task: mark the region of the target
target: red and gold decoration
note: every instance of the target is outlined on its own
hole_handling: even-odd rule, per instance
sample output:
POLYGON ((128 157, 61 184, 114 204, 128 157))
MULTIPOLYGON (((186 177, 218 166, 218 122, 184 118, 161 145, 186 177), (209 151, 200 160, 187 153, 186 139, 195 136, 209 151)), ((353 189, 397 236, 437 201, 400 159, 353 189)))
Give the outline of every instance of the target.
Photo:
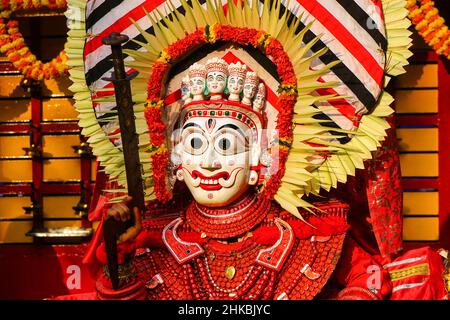
MULTIPOLYGON (((297 299, 312 299, 322 288, 328 280, 336 266, 347 228, 346 219, 348 207, 338 202, 317 203, 318 210, 312 215, 306 211, 302 212, 306 220, 316 227, 306 224, 286 212, 281 213, 274 206, 269 209, 270 214, 266 216, 254 231, 245 235, 239 242, 229 244, 206 237, 179 219, 172 221, 171 217, 145 219, 144 229, 134 243, 120 243, 121 253, 137 251, 134 260, 137 273, 147 280, 143 286, 148 298, 160 300, 176 299, 245 300, 276 299, 280 300, 297 299), (185 281, 177 280, 181 276, 185 281), (149 249, 136 249, 144 247, 149 249)), ((103 299, 136 299, 143 298, 142 288, 137 290, 139 282, 132 278, 125 286, 127 290, 111 291, 108 276, 103 274, 97 281, 98 298, 103 299)), ((261 216, 261 209, 268 210, 259 203, 253 203, 250 208, 251 216, 261 216)), ((98 247, 97 256, 102 263, 107 262, 103 247, 98 247)), ((357 281, 343 280, 350 286, 357 285, 357 281)), ((370 300, 378 297, 369 291, 370 300)), ((368 263, 371 259, 359 256, 368 263)), ((236 208, 229 207, 232 212, 236 208)))
POLYGON ((445 56, 448 59, 450 59, 450 31, 444 18, 440 14, 438 9, 435 5, 435 2, 431 0, 408 0, 407 7, 409 11, 409 17, 415 26, 415 28, 425 41, 429 45, 435 50, 437 54, 445 56))
POLYGON ((49 79, 58 77, 67 73, 68 69, 67 62, 67 56, 64 50, 59 53, 57 57, 46 63, 39 60, 30 50, 26 44, 24 39, 19 29, 19 22, 14 19, 9 19, 10 15, 15 12, 21 10, 38 10, 43 8, 56 9, 63 9, 67 7, 67 1, 2 1, 0 5, 1 14, 0 23, 0 53, 4 54, 11 63, 27 78, 37 80, 49 79))

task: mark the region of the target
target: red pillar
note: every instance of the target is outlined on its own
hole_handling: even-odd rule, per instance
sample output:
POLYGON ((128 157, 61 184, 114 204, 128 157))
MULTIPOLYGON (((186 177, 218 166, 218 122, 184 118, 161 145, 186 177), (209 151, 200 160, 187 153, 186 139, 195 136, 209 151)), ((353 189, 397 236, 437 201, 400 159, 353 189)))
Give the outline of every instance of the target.
POLYGON ((446 248, 450 248, 450 61, 444 57, 441 56, 438 60, 438 83, 439 89, 438 93, 439 135, 439 176, 438 180, 439 186, 439 225, 440 245, 446 248))

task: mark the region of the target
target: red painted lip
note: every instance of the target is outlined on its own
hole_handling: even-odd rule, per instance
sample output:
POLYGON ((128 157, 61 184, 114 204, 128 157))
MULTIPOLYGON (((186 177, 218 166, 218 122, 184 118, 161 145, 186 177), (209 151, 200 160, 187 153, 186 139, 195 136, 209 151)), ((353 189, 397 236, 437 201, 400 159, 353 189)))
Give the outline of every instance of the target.
POLYGON ((223 187, 220 184, 210 185, 200 183, 199 187, 207 191, 216 191, 221 189, 223 187))
POLYGON ((200 172, 196 170, 193 170, 191 174, 194 180, 195 179, 199 177, 200 179, 217 180, 221 178, 223 178, 226 180, 230 179, 229 178, 229 173, 224 171, 225 172, 220 172, 215 174, 211 176, 206 176, 204 175, 200 172))
MULTIPOLYGON (((220 172, 215 174, 211 176, 207 176, 203 175, 200 171, 194 170, 191 175, 193 179, 200 178, 200 179, 209 180, 217 180, 221 178, 225 179, 225 180, 229 179, 229 173, 225 172, 220 172)), ((223 187, 219 184, 206 184, 200 183, 199 187, 207 191, 216 191, 221 189, 223 187)))

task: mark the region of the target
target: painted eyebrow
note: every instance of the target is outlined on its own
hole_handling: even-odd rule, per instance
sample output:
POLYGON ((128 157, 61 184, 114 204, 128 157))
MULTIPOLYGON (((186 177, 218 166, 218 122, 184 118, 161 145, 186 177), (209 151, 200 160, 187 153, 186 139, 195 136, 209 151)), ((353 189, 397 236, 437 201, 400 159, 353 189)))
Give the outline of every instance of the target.
POLYGON ((239 127, 233 124, 226 124, 222 126, 215 131, 219 131, 224 128, 230 128, 235 130, 239 132, 242 136, 246 137, 246 136, 239 127))
POLYGON ((183 130, 190 127, 196 127, 200 129, 202 129, 198 124, 191 122, 192 123, 188 123, 183 126, 182 130, 183 130))

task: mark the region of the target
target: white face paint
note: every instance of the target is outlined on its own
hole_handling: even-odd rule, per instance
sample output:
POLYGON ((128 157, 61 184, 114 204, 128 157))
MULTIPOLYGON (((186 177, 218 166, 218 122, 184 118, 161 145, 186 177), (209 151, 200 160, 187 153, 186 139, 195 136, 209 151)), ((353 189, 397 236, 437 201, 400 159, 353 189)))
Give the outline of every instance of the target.
POLYGON ((184 77, 181 82, 181 99, 186 102, 186 101, 190 99, 190 88, 189 90, 190 85, 189 82, 190 82, 188 77, 184 77))
POLYGON ((214 71, 207 74, 207 87, 209 91, 213 94, 222 94, 225 88, 226 84, 226 79, 227 77, 225 73, 221 72, 214 71))
POLYGON ((255 97, 253 103, 253 109, 259 112, 264 108, 265 100, 265 95, 266 91, 264 86, 261 82, 258 86, 258 89, 255 97))
POLYGON ((195 200, 200 204, 215 207, 228 205, 237 199, 248 189, 250 184, 256 184, 255 172, 250 169, 253 155, 251 151, 252 141, 250 130, 246 125, 236 119, 224 118, 192 117, 186 121, 181 132, 181 138, 176 148, 181 157, 182 167, 177 173, 177 179, 185 181, 195 200))
POLYGON ((201 77, 192 77, 189 82, 189 87, 190 91, 193 96, 193 100, 195 101, 202 100, 203 98, 203 93, 205 86, 205 79, 201 77))
POLYGON ((264 98, 263 96, 257 95, 254 100, 253 103, 253 107, 254 109, 259 111, 260 110, 263 108, 264 98))
POLYGON ((230 93, 229 100, 235 101, 239 101, 240 99, 239 95, 242 91, 244 87, 244 78, 237 76, 230 76, 228 79, 228 89, 230 93))
POLYGON ((244 87, 243 93, 245 98, 250 99, 251 99, 255 96, 257 89, 257 84, 250 82, 245 82, 244 87))

